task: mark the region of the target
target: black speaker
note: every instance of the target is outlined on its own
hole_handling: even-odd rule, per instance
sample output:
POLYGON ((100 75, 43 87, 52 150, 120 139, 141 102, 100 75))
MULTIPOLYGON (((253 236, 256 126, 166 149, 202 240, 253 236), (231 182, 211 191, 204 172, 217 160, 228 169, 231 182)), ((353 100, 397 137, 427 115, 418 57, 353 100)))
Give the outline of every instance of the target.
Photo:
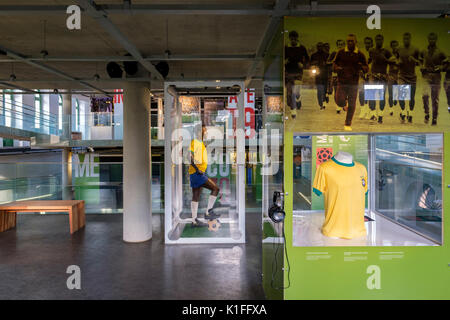
POLYGON ((166 78, 169 72, 169 66, 167 62, 165 61, 159 61, 155 66, 155 67, 160 74, 165 78, 166 78))
MULTIPOLYGON (((124 61, 123 63, 124 69, 127 75, 131 76, 135 75, 138 71, 138 62, 136 61, 124 61)), ((131 56, 131 54, 127 54, 124 56, 131 56)))
POLYGON ((122 78, 123 71, 122 70, 119 64, 115 62, 109 62, 106 67, 107 72, 111 79, 112 78, 122 78))

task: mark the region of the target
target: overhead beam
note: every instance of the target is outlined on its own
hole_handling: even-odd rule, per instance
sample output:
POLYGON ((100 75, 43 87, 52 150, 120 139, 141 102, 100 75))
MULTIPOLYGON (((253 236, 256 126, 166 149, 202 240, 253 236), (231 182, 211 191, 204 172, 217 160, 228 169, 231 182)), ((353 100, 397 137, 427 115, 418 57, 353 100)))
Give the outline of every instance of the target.
POLYGON ((90 84, 86 82, 80 80, 54 68, 38 62, 26 60, 26 56, 20 54, 0 45, 0 50, 4 52, 7 56, 19 61, 22 61, 27 64, 34 67, 42 70, 56 75, 64 79, 80 83, 81 85, 88 88, 93 89, 101 93, 106 93, 105 91, 90 84))
MULTIPOLYGON (((446 1, 430 1, 416 2, 418 1, 401 2, 394 4, 379 4, 383 17, 407 17, 411 16, 418 17, 437 17, 442 14, 449 13, 450 11, 450 2, 446 1)), ((287 15, 300 17, 301 16, 367 16, 366 12, 368 5, 364 4, 317 4, 316 0, 310 5, 298 5, 292 8, 287 15)))
POLYGON ((32 89, 26 88, 18 85, 12 84, 14 83, 6 82, 0 81, 0 86, 3 86, 15 89, 21 90, 29 94, 34 94, 39 93, 39 92, 31 90, 32 89))
MULTIPOLYGON (((148 82, 152 80, 151 78, 147 77, 139 77, 135 78, 99 78, 98 80, 93 78, 88 78, 78 79, 77 82, 96 83, 96 82, 103 83, 105 82, 110 83, 137 82, 142 81, 148 82)), ((18 79, 14 80, 6 79, 0 79, 0 82, 12 84, 17 83, 31 83, 29 84, 38 83, 67 83, 59 78, 49 79, 18 79)), ((72 80, 68 80, 68 82, 72 82, 72 80)))
POLYGON ((290 0, 277 0, 275 5, 273 14, 269 22, 266 27, 261 40, 258 46, 256 53, 256 59, 254 60, 247 73, 246 79, 244 83, 247 88, 252 78, 255 74, 260 61, 264 56, 268 47, 272 41, 279 26, 283 18, 285 12, 288 8, 290 0))
MULTIPOLYGON (((238 61, 253 60, 257 57, 253 54, 208 54, 204 55, 171 55, 168 57, 164 55, 154 55, 143 57, 144 60, 149 61, 238 61)), ((114 61, 118 62, 123 61, 136 61, 138 60, 131 56, 82 56, 52 57, 46 56, 48 57, 27 57, 26 60, 33 61, 58 62, 105 62, 114 61)), ((10 63, 18 60, 6 59, 0 59, 0 63, 10 63)))
MULTIPOLYGON (((134 14, 157 15, 252 15, 273 16, 277 8, 264 5, 242 5, 208 4, 131 4, 127 2, 123 4, 111 4, 95 5, 96 8, 106 14, 134 14)), ((313 11, 317 16, 327 15, 334 16, 343 14, 365 16, 366 12, 367 4, 322 4, 319 2, 312 11, 311 5, 299 5, 289 9, 285 9, 278 12, 285 16, 300 16, 311 15, 313 11)), ((444 0, 440 1, 426 1, 420 2, 412 0, 410 1, 405 1, 394 4, 380 4, 383 14, 406 15, 420 15, 449 13, 449 6, 448 1, 444 0)), ((67 5, 0 5, 0 16, 23 15, 66 14, 67 5)))
POLYGON ((106 12, 101 9, 96 5, 94 1, 86 0, 77 0, 77 2, 83 10, 99 23, 103 28, 106 31, 132 56, 148 71, 159 80, 164 80, 164 78, 151 62, 145 60, 135 45, 130 42, 127 38, 108 18, 106 12))
MULTIPOLYGON (((136 14, 159 15, 267 15, 271 15, 273 10, 270 7, 261 5, 231 5, 221 4, 217 5, 213 4, 195 5, 195 4, 151 5, 137 5, 133 4, 113 5, 115 4, 108 5, 95 5, 96 9, 107 14, 136 14)), ((0 8, 0 15, 49 14, 66 14, 67 6, 61 5, 2 5, 0 8)))
MULTIPOLYGON (((24 89, 17 88, 21 90, 22 91, 14 91, 7 94, 9 94, 13 95, 28 94, 51 95, 58 94, 98 94, 98 92, 92 90, 88 91, 84 90, 80 90, 72 89, 68 91, 59 91, 56 93, 53 91, 41 91, 43 90, 35 91, 24 88, 24 89)), ((111 91, 113 92, 105 92, 105 94, 111 95, 115 95, 119 93, 117 92, 111 91)), ((3 86, 8 86, 8 84, 3 84, 5 83, 0 82, 0 86, 5 85, 3 86)))
MULTIPOLYGON (((148 77, 138 77, 136 78, 101 78, 98 80, 91 78, 78 80, 85 82, 89 82, 112 83, 135 82, 148 82, 152 79, 148 77)), ((0 79, 0 83, 6 84, 21 83, 51 83, 60 82, 60 79, 22 79, 13 81, 9 79, 0 79)), ((224 81, 233 80, 237 80, 244 81, 247 77, 225 77, 217 76, 213 77, 210 76, 206 77, 201 77, 201 80, 210 81, 214 81, 219 80, 224 81)), ((166 81, 198 81, 198 76, 197 78, 185 77, 181 77, 171 77, 166 79, 166 81)), ((261 78, 254 77, 252 80, 261 80, 261 78)))

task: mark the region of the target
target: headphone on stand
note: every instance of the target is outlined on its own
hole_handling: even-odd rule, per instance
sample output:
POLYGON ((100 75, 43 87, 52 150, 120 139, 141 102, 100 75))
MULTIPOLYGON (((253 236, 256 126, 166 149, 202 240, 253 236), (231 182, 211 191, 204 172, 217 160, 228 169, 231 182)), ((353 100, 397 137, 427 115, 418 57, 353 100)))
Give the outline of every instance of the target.
POLYGON ((273 203, 269 210, 268 214, 270 219, 275 223, 279 223, 284 221, 285 217, 285 213, 283 209, 282 208, 281 201, 282 199, 281 194, 279 191, 275 191, 273 195, 273 203))
MULTIPOLYGON (((281 192, 275 191, 273 195, 273 203, 268 212, 269 218, 276 224, 282 223, 285 219, 285 212, 282 207, 282 203, 283 197, 281 192)), ((280 290, 286 289, 290 287, 290 264, 287 250, 285 233, 284 228, 284 223, 282 225, 282 235, 285 252, 287 262, 288 278, 288 286, 276 287, 274 286, 275 276, 278 272, 278 268, 277 257, 280 245, 279 243, 274 254, 274 258, 272 262, 272 273, 271 286, 273 289, 280 290)), ((281 269, 284 271, 284 268, 281 269)))

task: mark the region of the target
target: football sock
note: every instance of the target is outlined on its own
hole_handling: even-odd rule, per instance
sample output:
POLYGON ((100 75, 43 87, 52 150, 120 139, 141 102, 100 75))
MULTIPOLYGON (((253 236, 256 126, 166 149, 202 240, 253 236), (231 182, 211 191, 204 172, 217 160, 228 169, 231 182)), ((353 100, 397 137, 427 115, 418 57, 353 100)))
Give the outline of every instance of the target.
POLYGON ((215 202, 217 198, 217 196, 210 195, 208 201, 207 212, 208 214, 208 211, 212 208, 213 208, 215 202))
POLYGON ((195 219, 197 218, 198 206, 199 203, 194 201, 191 201, 191 206, 192 218, 192 222, 195 223, 196 223, 195 219))

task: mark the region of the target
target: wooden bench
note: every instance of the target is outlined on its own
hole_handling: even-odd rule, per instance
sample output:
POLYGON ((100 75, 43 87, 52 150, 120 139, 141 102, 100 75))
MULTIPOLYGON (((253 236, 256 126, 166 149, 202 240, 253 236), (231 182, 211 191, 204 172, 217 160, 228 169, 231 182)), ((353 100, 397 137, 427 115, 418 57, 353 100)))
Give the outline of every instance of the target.
POLYGON ((0 205, 0 232, 16 227, 16 212, 69 212, 70 233, 72 234, 85 226, 85 210, 84 201, 80 200, 38 200, 34 201, 18 201, 2 205, 0 205))

